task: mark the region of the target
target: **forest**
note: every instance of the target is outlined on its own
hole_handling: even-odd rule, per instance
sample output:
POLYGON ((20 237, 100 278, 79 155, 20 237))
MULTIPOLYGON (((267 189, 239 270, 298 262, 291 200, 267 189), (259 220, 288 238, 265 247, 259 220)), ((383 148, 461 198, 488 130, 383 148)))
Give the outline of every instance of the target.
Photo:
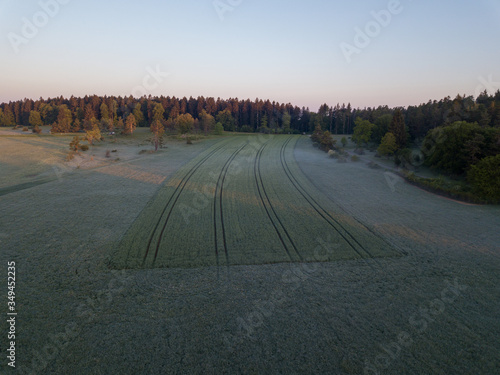
MULTIPOLYGON (((179 115, 188 114, 199 120, 204 110, 208 115, 214 116, 224 127, 224 131, 290 133, 312 133, 317 125, 333 134, 352 134, 355 126, 355 119, 360 118, 375 124, 385 115, 393 115, 396 109, 385 106, 362 108, 352 108, 351 104, 321 105, 316 113, 308 108, 261 99, 250 100, 226 99, 207 97, 188 98, 164 97, 131 97, 98 96, 94 95, 78 98, 73 96, 68 99, 62 97, 33 100, 26 99, 0 104, 0 126, 31 125, 52 125, 54 132, 66 132, 84 130, 90 130, 93 122, 97 121, 101 127, 112 124, 116 128, 121 118, 124 122, 129 114, 133 114, 136 120, 137 126, 145 127, 150 126, 155 116, 153 109, 159 103, 163 109, 162 120, 167 129, 179 115)), ((403 114, 411 142, 424 138, 430 130, 459 121, 475 122, 482 127, 500 127, 500 90, 491 96, 485 91, 475 99, 471 96, 457 96, 453 99, 449 97, 406 108, 399 108, 403 114)), ((380 141, 384 134, 383 124, 381 129, 375 129, 374 141, 380 141)))

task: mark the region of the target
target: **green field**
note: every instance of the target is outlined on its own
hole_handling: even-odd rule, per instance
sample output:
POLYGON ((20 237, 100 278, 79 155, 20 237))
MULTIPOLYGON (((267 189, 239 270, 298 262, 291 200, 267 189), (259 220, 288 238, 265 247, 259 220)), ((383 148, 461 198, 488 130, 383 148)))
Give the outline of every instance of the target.
POLYGON ((110 262, 111 268, 157 268, 218 266, 308 261, 331 261, 335 260, 397 256, 398 252, 364 226, 347 215, 335 204, 316 189, 304 176, 294 160, 293 151, 299 136, 277 136, 273 137, 233 137, 219 141, 182 168, 168 181, 151 200, 124 236, 110 262), (317 247, 320 238, 328 238, 328 245, 317 247))
MULTIPOLYGON (((25 135, 0 136, 0 263, 15 261, 19 292, 18 372, 44 374, 95 374, 246 373, 363 374, 373 368, 380 374, 496 374, 499 364, 498 286, 500 207, 462 204, 424 191, 400 180, 388 181, 385 161, 366 153, 359 162, 340 163, 315 147, 306 136, 227 135, 204 138, 190 144, 169 136, 163 149, 150 153, 149 130, 140 128, 132 136, 109 138, 71 160, 66 159, 71 136, 25 135), (380 361, 386 347, 400 355, 380 361), (399 340, 407 332, 413 343, 405 346, 399 340), (374 160, 383 167, 375 170, 367 162, 374 160), (109 159, 106 150, 116 150, 109 159)), ((0 330, 7 333, 9 324, 4 318, 0 330)), ((9 373, 4 361, 0 373, 9 373)))

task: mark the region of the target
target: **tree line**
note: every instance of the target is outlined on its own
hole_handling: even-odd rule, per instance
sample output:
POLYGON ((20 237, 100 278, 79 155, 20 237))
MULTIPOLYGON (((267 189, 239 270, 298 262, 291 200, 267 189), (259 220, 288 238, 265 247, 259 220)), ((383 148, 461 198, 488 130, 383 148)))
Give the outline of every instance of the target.
POLYGON ((391 108, 385 106, 362 108, 354 108, 349 104, 330 106, 323 103, 316 113, 307 108, 262 99, 248 100, 240 100, 236 98, 225 99, 200 96, 196 98, 179 98, 166 96, 137 98, 131 97, 99 96, 95 95, 78 98, 73 96, 68 99, 63 97, 33 100, 26 99, 0 104, 0 126, 32 126, 51 125, 54 132, 68 132, 92 129, 94 124, 105 130, 110 127, 119 127, 125 124, 130 114, 134 116, 136 126, 149 127, 155 119, 161 121, 167 130, 174 127, 175 120, 181 115, 189 114, 195 121, 194 126, 201 128, 203 116, 212 116, 216 121, 214 125, 220 123, 225 131, 259 132, 270 133, 313 133, 317 126, 334 134, 352 134, 356 125, 356 119, 366 120, 376 125, 372 133, 373 141, 379 143, 387 132, 387 128, 396 110, 400 110, 406 125, 410 142, 424 139, 430 130, 459 121, 475 123, 483 127, 500 127, 500 90, 491 96, 485 91, 476 98, 458 95, 453 99, 449 97, 406 108, 391 108), (161 117, 155 116, 154 110, 160 104, 163 110, 161 117))
POLYGON ((73 97, 67 99, 63 97, 33 100, 27 99, 0 104, 0 126, 13 126, 17 125, 30 126, 51 125, 54 132, 71 132, 92 129, 96 123, 104 130, 112 126, 116 127, 125 124, 130 115, 134 115, 136 126, 148 127, 156 120, 162 122, 166 129, 173 126, 178 116, 189 115, 194 119, 200 121, 207 115, 211 116, 221 123, 224 131, 263 132, 284 132, 296 133, 309 131, 310 113, 309 109, 262 99, 248 100, 230 99, 224 100, 211 97, 206 98, 202 96, 196 98, 157 97, 145 97, 139 98, 106 96, 102 97, 94 95, 81 98, 73 97), (161 106, 162 115, 159 119, 153 112, 161 106))

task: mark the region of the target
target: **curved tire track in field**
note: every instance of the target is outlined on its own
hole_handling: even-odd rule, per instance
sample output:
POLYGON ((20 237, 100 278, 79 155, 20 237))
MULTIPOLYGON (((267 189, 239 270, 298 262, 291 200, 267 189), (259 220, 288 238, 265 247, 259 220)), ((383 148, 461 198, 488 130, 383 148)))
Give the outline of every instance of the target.
POLYGON ((329 225, 333 227, 357 254, 362 258, 364 258, 363 254, 355 247, 351 241, 353 241, 371 258, 375 257, 349 232, 341 224, 319 205, 315 199, 306 191, 293 174, 287 163, 285 155, 285 149, 293 138, 290 138, 282 144, 280 151, 280 162, 289 180, 295 188, 309 204, 329 225), (351 240, 338 229, 337 224, 351 239, 351 240), (329 220, 326 216, 330 218, 329 220))
POLYGON ((171 202, 173 202, 168 212, 167 217, 159 235, 158 241, 156 245, 155 252, 153 260, 153 265, 156 260, 165 229, 169 220, 171 214, 180 195, 185 187, 187 183, 193 175, 198 169, 204 163, 219 150, 224 147, 225 143, 223 143, 211 151, 192 167, 184 176, 181 181, 177 186, 165 206, 159 218, 155 227, 150 236, 142 264, 144 265, 151 248, 152 242, 154 236, 157 232, 161 222, 171 202))
MULTIPOLYGON (((293 138, 289 138, 281 147, 280 156, 280 160, 287 176, 292 184, 297 190, 311 206, 328 224, 334 228, 351 247, 362 259, 366 259, 355 247, 351 242, 335 225, 336 223, 368 256, 368 257, 380 266, 375 256, 374 256, 348 231, 344 227, 344 226, 319 204, 307 191, 300 183, 294 175, 287 163, 285 155, 285 149, 293 138)), ((387 243, 378 235, 354 218, 359 223, 367 230, 385 243, 387 243)))
POLYGON ((283 238, 266 205, 263 195, 265 196, 270 208, 276 217, 290 243, 291 243, 293 248, 299 259, 299 260, 303 260, 303 258, 297 249, 287 230, 286 229, 279 218, 273 206, 272 205, 265 189, 260 171, 260 162, 263 150, 267 145, 269 143, 265 143, 258 151, 254 163, 254 173, 255 179, 257 186, 258 193, 266 212, 268 217, 272 224, 290 260, 293 262, 294 260, 283 238))
POLYGON ((219 192, 219 202, 220 218, 224 251, 226 260, 226 263, 229 267, 229 258, 227 249, 227 245, 225 227, 223 215, 223 203, 222 199, 223 195, 223 190, 224 182, 226 178, 227 172, 232 162, 235 158, 247 145, 246 143, 234 152, 224 165, 222 169, 217 182, 215 191, 214 196, 214 210, 213 214, 214 228, 215 250, 217 266, 219 266, 218 244, 217 227, 217 196, 219 192))

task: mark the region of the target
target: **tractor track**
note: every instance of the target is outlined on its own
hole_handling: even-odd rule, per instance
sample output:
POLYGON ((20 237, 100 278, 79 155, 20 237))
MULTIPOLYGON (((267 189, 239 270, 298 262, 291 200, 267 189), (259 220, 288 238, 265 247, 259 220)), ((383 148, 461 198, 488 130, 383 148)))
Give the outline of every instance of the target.
POLYGON ((214 194, 214 208, 213 212, 214 228, 215 250, 216 257, 217 263, 217 268, 219 265, 218 243, 217 226, 217 196, 219 192, 219 206, 221 227, 222 235, 223 245, 226 261, 227 266, 229 266, 229 257, 227 247, 226 233, 225 229, 223 209, 223 188, 227 173, 228 170, 232 162, 235 158, 247 145, 246 143, 234 152, 226 162, 223 167, 219 176, 216 186, 214 194))
POLYGON ((285 158, 285 149, 293 138, 290 138, 282 144, 280 151, 280 160, 287 177, 295 188, 309 204, 326 222, 336 230, 349 245, 361 258, 365 258, 361 252, 355 247, 351 241, 353 241, 367 254, 369 258, 374 259, 375 257, 347 230, 328 212, 320 206, 314 198, 304 188, 293 174, 285 158), (339 226, 351 239, 347 238, 337 226, 339 226))
POLYGON ((289 257, 292 262, 294 261, 290 252, 290 251, 283 238, 266 205, 263 195, 264 194, 269 206, 276 217, 278 222, 282 228, 285 234, 292 246, 295 252, 302 262, 303 258, 296 247, 288 232, 279 218, 273 206, 272 205, 264 186, 260 170, 260 162, 263 150, 267 145, 269 143, 265 143, 258 151, 254 163, 254 171, 255 179, 259 196, 264 206, 266 212, 283 246, 289 257))
MULTIPOLYGON (((323 208, 318 203, 307 191, 300 183, 294 175, 287 163, 285 156, 285 150, 292 139, 291 137, 281 145, 280 156, 280 161, 289 180, 296 189, 316 212, 331 226, 336 230, 349 245, 361 258, 366 260, 366 257, 353 245, 352 241, 358 245, 368 256, 368 258, 372 260, 380 266, 375 256, 352 235, 349 231, 344 228, 345 227, 327 211, 323 208), (343 230, 347 235, 342 234, 343 230), (342 228, 341 232, 338 227, 342 228), (347 238, 348 235, 351 239, 347 238)), ((372 230, 371 230, 360 223, 364 227, 371 233, 375 235, 372 230)))
POLYGON ((198 169, 203 164, 212 156, 218 151, 223 148, 226 142, 224 142, 215 148, 211 151, 192 167, 184 176, 181 181, 177 186, 165 206, 160 216, 156 225, 149 238, 145 254, 143 258, 142 265, 144 265, 151 249, 152 244, 154 236, 157 232, 161 222, 170 204, 172 204, 168 213, 165 221, 159 235, 158 241, 155 248, 155 252, 153 260, 153 264, 154 264, 158 255, 159 250, 165 229, 176 203, 189 180, 198 169))

